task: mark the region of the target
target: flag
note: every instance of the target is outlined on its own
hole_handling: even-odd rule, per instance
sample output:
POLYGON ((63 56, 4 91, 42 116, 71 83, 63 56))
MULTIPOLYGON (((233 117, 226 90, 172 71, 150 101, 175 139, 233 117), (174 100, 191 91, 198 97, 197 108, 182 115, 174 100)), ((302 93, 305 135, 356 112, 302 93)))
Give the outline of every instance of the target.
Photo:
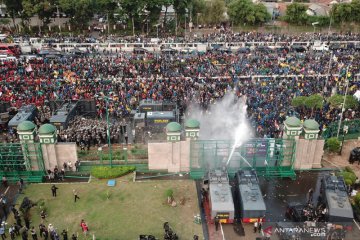
POLYGON ((26 68, 25 70, 28 72, 32 72, 33 70, 31 66, 31 64, 29 64, 26 68))

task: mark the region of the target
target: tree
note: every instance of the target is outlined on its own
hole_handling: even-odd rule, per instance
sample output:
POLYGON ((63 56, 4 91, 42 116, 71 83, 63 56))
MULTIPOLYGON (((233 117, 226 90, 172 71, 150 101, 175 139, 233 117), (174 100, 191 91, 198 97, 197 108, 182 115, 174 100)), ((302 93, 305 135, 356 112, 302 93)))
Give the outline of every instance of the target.
POLYGON ((107 16, 107 20, 111 22, 115 21, 114 20, 114 14, 118 7, 117 2, 116 0, 97 0, 96 3, 95 9, 97 13, 106 14, 107 16))
POLYGON ((7 11, 11 17, 13 22, 14 27, 16 28, 15 19, 20 13, 23 9, 22 2, 22 0, 5 0, 4 2, 6 6, 7 10, 7 11))
POLYGON ((253 3, 249 0, 233 0, 228 6, 228 14, 230 18, 231 21, 235 24, 246 24, 255 25, 262 24, 271 19, 271 16, 267 11, 266 7, 262 4, 255 4, 253 3))
MULTIPOLYGON (((342 108, 342 105, 344 101, 344 97, 343 95, 335 94, 328 99, 328 103, 330 103, 330 106, 334 108, 342 108)), ((359 104, 357 100, 354 96, 348 95, 347 95, 345 103, 345 109, 355 109, 357 108, 359 104)))
POLYGON ((305 100, 308 98, 304 96, 299 96, 294 98, 293 97, 291 104, 294 107, 301 107, 305 106, 305 100))
POLYGON ((207 3, 207 10, 206 8, 207 14, 207 23, 212 24, 217 24, 223 21, 224 19, 224 14, 226 10, 225 6, 225 2, 222 0, 211 0, 211 2, 207 3))
POLYGON ((84 29, 87 25, 89 21, 92 17, 94 13, 95 9, 95 2, 92 0, 79 0, 75 1, 71 0, 59 0, 60 7, 70 18, 70 23, 74 26, 80 29, 84 29))
POLYGON ((339 153, 340 147, 340 142, 337 137, 333 137, 326 140, 326 142, 325 147, 328 151, 337 153, 338 151, 339 153))
POLYGON ((312 117, 314 109, 321 109, 323 106, 323 98, 322 96, 318 94, 314 94, 306 98, 305 103, 305 107, 311 109, 311 117, 312 117))
POLYGON ((193 19, 197 19, 196 22, 196 24, 199 24, 199 20, 200 20, 200 24, 202 24, 204 23, 208 13, 207 10, 207 5, 205 1, 206 0, 193 0, 192 5, 192 15, 193 19))
POLYGON ((22 2, 23 8, 27 16, 32 16, 36 14, 42 22, 44 27, 45 26, 47 25, 51 22, 51 18, 53 14, 56 10, 56 6, 59 2, 56 0, 22 0, 22 2))
POLYGON ((335 22, 339 23, 350 22, 352 19, 352 8, 350 3, 343 3, 341 4, 334 4, 332 8, 332 13, 334 21, 335 22))
POLYGON ((169 6, 173 5, 174 4, 174 0, 163 0, 163 5, 165 6, 165 10, 163 22, 163 26, 166 27, 167 15, 168 10, 169 6))
POLYGON ((287 6, 285 17, 285 21, 286 21, 289 23, 300 25, 305 25, 307 22, 308 15, 306 13, 307 8, 305 5, 297 3, 293 3, 287 6))

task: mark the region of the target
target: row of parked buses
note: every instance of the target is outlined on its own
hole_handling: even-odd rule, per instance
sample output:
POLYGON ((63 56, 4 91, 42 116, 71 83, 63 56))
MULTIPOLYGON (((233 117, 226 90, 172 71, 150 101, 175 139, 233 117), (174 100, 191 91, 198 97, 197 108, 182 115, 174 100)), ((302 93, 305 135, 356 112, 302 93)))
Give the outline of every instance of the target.
MULTIPOLYGON (((253 50, 262 47, 270 50, 286 48, 291 49, 302 49, 305 51, 311 49, 321 51, 355 49, 360 50, 360 41, 338 41, 326 42, 317 41, 313 42, 290 42, 292 43, 284 42, 225 42, 203 43, 160 43, 156 42, 138 43, 52 43, 51 46, 57 50, 62 51, 67 51, 75 48, 84 51, 90 50, 107 51, 114 51, 112 52, 121 51, 132 52, 136 49, 143 49, 150 52, 159 52, 164 49, 172 49, 178 51, 193 52, 191 51, 204 52, 208 50, 224 50, 237 51, 243 49, 253 50)), ((44 46, 49 44, 33 43, 36 45, 32 45, 37 49, 40 49, 44 46)))

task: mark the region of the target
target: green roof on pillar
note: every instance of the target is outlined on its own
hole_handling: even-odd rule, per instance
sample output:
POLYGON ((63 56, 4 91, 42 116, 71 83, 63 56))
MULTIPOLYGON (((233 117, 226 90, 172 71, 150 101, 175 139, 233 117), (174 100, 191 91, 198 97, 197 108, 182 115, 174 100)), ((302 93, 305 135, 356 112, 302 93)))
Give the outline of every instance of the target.
POLYGON ((181 130, 181 125, 179 123, 175 122, 171 122, 167 124, 166 129, 169 132, 180 132, 181 130))
POLYGON ((40 127, 38 132, 40 133, 38 134, 53 134, 57 130, 55 126, 51 124, 45 124, 40 127))
POLYGON ((19 125, 18 123, 17 130, 18 131, 27 131, 32 132, 36 127, 36 126, 33 122, 29 121, 25 121, 21 122, 19 125))
POLYGON ((291 127, 299 127, 301 126, 301 122, 300 119, 299 119, 296 117, 289 117, 285 120, 285 124, 291 127))
POLYGON ((304 128, 310 130, 319 130, 320 125, 313 119, 307 119, 309 120, 305 120, 304 124, 304 128))
POLYGON ((188 119, 185 123, 185 127, 188 128, 200 128, 200 122, 198 120, 194 119, 188 119))

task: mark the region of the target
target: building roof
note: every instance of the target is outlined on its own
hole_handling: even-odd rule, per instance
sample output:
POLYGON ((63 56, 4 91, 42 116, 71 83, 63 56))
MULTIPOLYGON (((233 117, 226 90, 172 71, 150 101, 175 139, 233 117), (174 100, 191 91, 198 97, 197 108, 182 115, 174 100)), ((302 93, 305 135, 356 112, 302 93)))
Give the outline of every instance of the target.
POLYGON ((179 123, 175 122, 171 122, 167 124, 166 128, 167 132, 180 132, 181 130, 181 125, 179 123))
POLYGON ((309 120, 305 120, 304 124, 304 128, 308 130, 319 130, 319 126, 320 126, 316 121, 312 119, 307 119, 309 120))
POLYGON ((310 4, 306 13, 311 16, 317 15, 315 16, 327 16, 328 14, 329 7, 326 5, 311 3, 313 4, 310 4))
POLYGON ((185 123, 185 127, 188 128, 199 128, 200 126, 200 122, 198 120, 194 119, 188 119, 185 123))
POLYGON ((20 123, 17 128, 18 131, 29 131, 29 132, 33 131, 36 127, 36 126, 33 122, 29 121, 24 121, 20 123))
POLYGON ((38 134, 52 134, 57 131, 56 127, 54 125, 50 124, 45 124, 40 127, 38 132, 40 133, 38 134))
POLYGON ((296 117, 289 117, 285 120, 285 124, 291 127, 299 127, 301 126, 301 122, 300 119, 299 119, 296 117))

